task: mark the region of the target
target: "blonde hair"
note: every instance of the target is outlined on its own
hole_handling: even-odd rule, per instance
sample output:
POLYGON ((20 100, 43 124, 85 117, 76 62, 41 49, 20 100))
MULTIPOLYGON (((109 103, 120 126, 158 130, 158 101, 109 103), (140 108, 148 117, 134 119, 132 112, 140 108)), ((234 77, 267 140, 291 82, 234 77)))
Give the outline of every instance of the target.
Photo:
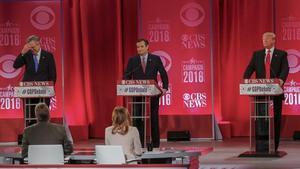
POLYGON ((273 40, 274 39, 276 38, 276 37, 275 33, 271 32, 266 32, 262 35, 265 36, 271 36, 273 40))
POLYGON ((113 128, 112 130, 112 134, 116 134, 117 133, 123 135, 124 135, 128 133, 129 127, 131 124, 130 116, 127 108, 126 108, 122 106, 116 106, 113 111, 112 114, 112 124, 113 128))

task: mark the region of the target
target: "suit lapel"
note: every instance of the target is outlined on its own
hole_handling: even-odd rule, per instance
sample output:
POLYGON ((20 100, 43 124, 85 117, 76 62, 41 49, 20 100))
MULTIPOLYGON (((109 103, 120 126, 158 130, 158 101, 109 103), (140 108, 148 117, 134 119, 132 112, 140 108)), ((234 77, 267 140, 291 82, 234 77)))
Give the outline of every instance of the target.
POLYGON ((137 55, 136 60, 137 65, 139 68, 141 72, 145 73, 143 70, 141 59, 139 55, 137 55))
POLYGON ((145 73, 146 74, 148 69, 149 69, 151 57, 151 55, 152 54, 148 53, 147 62, 145 70, 144 74, 145 73))
POLYGON ((45 58, 45 54, 43 50, 41 50, 41 53, 39 61, 38 70, 37 72, 39 72, 40 69, 44 62, 45 58))
POLYGON ((263 66, 265 70, 265 58, 266 56, 264 48, 260 53, 260 58, 259 56, 260 60, 259 58, 260 62, 260 64, 263 65, 263 66))
POLYGON ((278 59, 278 52, 275 48, 274 51, 272 55, 271 64, 271 68, 274 67, 274 63, 275 65, 278 59))

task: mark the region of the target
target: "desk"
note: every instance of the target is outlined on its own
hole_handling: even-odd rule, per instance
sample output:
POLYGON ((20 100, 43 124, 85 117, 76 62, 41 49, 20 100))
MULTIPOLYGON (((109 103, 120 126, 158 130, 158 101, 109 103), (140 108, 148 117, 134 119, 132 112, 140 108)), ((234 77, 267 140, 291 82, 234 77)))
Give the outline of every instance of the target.
POLYGON ((88 168, 99 169, 120 169, 124 168, 129 169, 137 169, 135 168, 144 169, 189 169, 189 166, 187 165, 177 165, 163 164, 157 165, 159 164, 151 164, 145 165, 141 164, 137 165, 95 165, 97 164, 91 165, 73 165, 69 164, 67 165, 0 165, 0 168, 19 169, 19 168, 28 169, 55 169, 80 169, 80 168, 84 169, 88 168))
POLYGON ((170 150, 166 150, 168 151, 146 152, 141 156, 141 159, 149 159, 166 158, 173 158, 190 157, 197 157, 201 155, 201 152, 196 151, 192 151, 176 150, 172 151, 170 150))
MULTIPOLYGON (((33 165, 35 166, 27 165, 0 165, 0 168, 26 168, 30 169, 43 168, 68 168, 72 169, 77 168, 130 168, 164 169, 187 169, 198 168, 199 164, 198 157, 206 154, 214 150, 212 147, 176 147, 176 149, 168 147, 162 147, 159 151, 147 152, 142 155, 139 159, 151 159, 170 158, 174 159, 178 158, 182 158, 189 157, 190 159, 185 164, 183 160, 180 164, 176 163, 177 164, 143 164, 135 165, 137 164, 123 165, 109 165, 83 164, 78 164, 74 165, 70 164, 56 166, 50 165, 45 165, 41 166, 33 165)), ((75 149, 75 153, 68 158, 71 160, 90 160, 93 164, 95 158, 94 149, 79 149, 75 149)), ((0 147, 0 156, 13 159, 13 163, 14 162, 21 159, 20 147, 4 147, 0 147)))
MULTIPOLYGON (((196 157, 198 158, 201 154, 201 152, 200 151, 190 150, 168 150, 164 151, 156 151, 146 152, 140 157, 136 159, 138 160, 157 159, 172 159, 179 158, 192 157, 196 157)), ((72 161, 92 161, 96 159, 94 152, 90 151, 92 152, 81 152, 75 153, 72 155, 71 155, 69 159, 72 161)), ((172 164, 172 161, 171 162, 172 164)))
MULTIPOLYGON (((165 166, 172 165, 170 166, 177 165, 184 165, 188 166, 188 169, 198 169, 199 167, 199 156, 204 155, 214 150, 213 149, 212 147, 176 147, 176 149, 167 147, 163 147, 160 151, 146 152, 138 159, 144 163, 148 163, 146 164, 139 164, 142 165, 150 166, 154 164, 153 163, 161 167, 158 168, 163 168, 159 165, 167 165, 165 166), (163 164, 161 163, 166 163, 166 162, 170 164, 163 164)), ((95 154, 94 156, 93 152, 88 150, 89 152, 80 153, 76 155, 76 153, 72 156, 70 156, 70 160, 89 160, 93 161, 95 158, 95 154)))
MULTIPOLYGON (((169 159, 167 163, 172 163, 172 160, 175 160, 176 158, 180 158, 184 159, 186 157, 196 157, 198 158, 201 154, 201 152, 197 151, 190 151, 178 150, 170 151, 172 150, 168 150, 164 151, 160 151, 146 152, 140 157, 136 160, 141 160, 145 162, 145 160, 149 160, 150 161, 146 163, 164 163, 157 160, 152 160, 152 162, 148 159, 169 159)), ((93 164, 96 157, 93 151, 89 151, 91 152, 79 152, 72 154, 74 155, 69 156, 69 160, 74 163, 91 164, 93 164)), ((6 158, 11 158, 13 164, 20 163, 22 159, 20 151, 13 151, 16 149, 12 149, 4 153, 0 153, 0 156, 2 156, 6 158)), ((182 164, 187 164, 189 163, 184 163, 184 160, 182 160, 182 164)))
POLYGON ((4 147, 0 147, 0 157, 2 157, 6 159, 10 159, 10 160, 6 162, 9 163, 9 162, 13 164, 17 163, 21 163, 23 160, 21 153, 21 147, 11 146, 2 146, 4 147))

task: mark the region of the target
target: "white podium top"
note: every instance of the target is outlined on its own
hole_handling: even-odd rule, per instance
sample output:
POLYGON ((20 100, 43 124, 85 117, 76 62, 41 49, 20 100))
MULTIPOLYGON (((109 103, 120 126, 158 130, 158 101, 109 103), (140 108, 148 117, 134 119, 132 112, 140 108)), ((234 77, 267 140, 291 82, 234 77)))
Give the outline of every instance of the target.
POLYGON ((264 96, 281 95, 283 92, 283 90, 281 86, 280 87, 280 83, 279 79, 244 79, 244 82, 240 84, 240 95, 259 96, 264 96))
POLYGON ((160 88, 158 87, 157 83, 153 80, 121 80, 117 85, 117 95, 120 96, 153 96, 160 95, 162 92, 160 88))
POLYGON ((33 82, 20 82, 20 85, 15 87, 14 88, 14 97, 25 98, 47 98, 55 96, 55 92, 53 84, 53 82, 45 81, 35 81, 33 82))

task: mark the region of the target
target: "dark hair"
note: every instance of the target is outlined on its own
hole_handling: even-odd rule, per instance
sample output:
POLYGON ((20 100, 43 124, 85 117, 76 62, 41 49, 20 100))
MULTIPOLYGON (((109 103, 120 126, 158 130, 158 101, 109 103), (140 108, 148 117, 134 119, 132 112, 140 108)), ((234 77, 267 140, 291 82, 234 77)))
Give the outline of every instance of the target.
POLYGON ((141 38, 137 40, 137 44, 139 42, 144 42, 146 47, 147 46, 149 45, 149 41, 147 39, 141 38))
POLYGON ((49 114, 49 110, 48 106, 44 103, 38 103, 35 107, 35 114, 37 118, 38 122, 44 122, 49 120, 50 118, 49 114))

